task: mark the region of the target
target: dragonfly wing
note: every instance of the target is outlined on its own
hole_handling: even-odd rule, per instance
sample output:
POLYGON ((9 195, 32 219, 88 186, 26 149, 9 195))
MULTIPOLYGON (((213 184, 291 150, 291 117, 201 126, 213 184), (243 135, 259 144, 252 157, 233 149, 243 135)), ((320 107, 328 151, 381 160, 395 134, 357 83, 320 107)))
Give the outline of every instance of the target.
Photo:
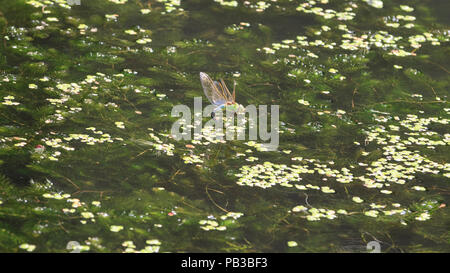
POLYGON ((219 90, 217 85, 216 84, 217 82, 212 81, 212 80, 206 73, 200 72, 200 80, 205 94, 208 99, 212 104, 219 105, 226 103, 226 99, 219 90))
POLYGON ((217 95, 217 105, 219 105, 226 104, 227 100, 227 98, 223 90, 224 90, 220 82, 216 81, 214 81, 214 84, 218 92, 217 95))
POLYGON ((222 78, 221 80, 221 84, 223 88, 222 87, 222 92, 227 101, 227 102, 232 103, 234 103, 233 95, 231 94, 226 85, 224 81, 223 80, 222 78))

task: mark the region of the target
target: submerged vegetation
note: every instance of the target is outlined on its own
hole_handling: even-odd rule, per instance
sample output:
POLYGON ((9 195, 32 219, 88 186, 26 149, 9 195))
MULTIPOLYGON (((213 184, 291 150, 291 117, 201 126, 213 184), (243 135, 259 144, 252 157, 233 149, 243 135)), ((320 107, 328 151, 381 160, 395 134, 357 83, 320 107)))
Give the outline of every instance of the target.
POLYGON ((80 6, 69 0, 0 0, 0 252, 367 252, 366 246, 369 241, 378 241, 383 252, 450 252, 450 214, 448 209, 450 189, 450 105, 447 101, 450 89, 448 1, 417 1, 368 0, 354 1, 312 0, 229 1, 221 0, 80 0, 80 6), (243 104, 280 105, 280 144, 277 151, 265 151, 262 141, 227 141, 216 138, 221 133, 206 125, 196 140, 177 141, 169 134, 175 118, 170 116, 172 107, 181 103, 193 107, 193 98, 204 94, 198 77, 200 70, 228 82, 237 81, 236 100, 243 104))

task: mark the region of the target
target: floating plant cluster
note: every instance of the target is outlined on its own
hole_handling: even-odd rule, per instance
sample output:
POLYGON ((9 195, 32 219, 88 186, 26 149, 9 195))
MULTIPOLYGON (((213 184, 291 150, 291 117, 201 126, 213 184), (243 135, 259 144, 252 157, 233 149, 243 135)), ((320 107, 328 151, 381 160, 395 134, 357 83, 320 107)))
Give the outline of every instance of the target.
POLYGON ((228 212, 227 214, 220 216, 221 223, 217 222, 217 221, 214 216, 208 216, 208 220, 199 220, 200 228, 207 231, 215 230, 220 231, 224 231, 228 228, 226 227, 235 223, 235 220, 243 216, 243 213, 233 212, 228 212))
MULTIPOLYGON (((374 119, 382 124, 372 126, 365 132, 367 136, 364 146, 369 147, 371 142, 376 142, 378 148, 371 152, 361 151, 361 161, 348 167, 333 168, 334 162, 322 162, 316 159, 307 159, 300 157, 294 157, 290 159, 303 164, 294 164, 290 165, 273 163, 268 161, 261 164, 241 166, 239 173, 234 175, 238 178, 237 185, 266 188, 280 186, 302 190, 314 190, 326 193, 336 193, 336 190, 330 187, 334 181, 344 184, 353 183, 361 184, 370 189, 377 189, 383 194, 393 194, 392 188, 405 191, 392 185, 404 185, 412 190, 419 191, 427 191, 426 187, 417 184, 417 174, 439 175, 443 177, 450 177, 450 164, 433 161, 416 149, 421 146, 432 150, 439 146, 450 145, 449 133, 443 135, 429 129, 428 126, 436 123, 445 125, 449 124, 449 119, 436 117, 420 118, 416 115, 408 115, 403 119, 397 116, 392 117, 388 114, 387 117, 374 114, 374 119), (318 186, 302 182, 305 178, 311 181, 311 175, 319 176, 316 181, 323 181, 318 186), (381 149, 383 156, 373 161, 364 160, 381 149), (362 175, 355 175, 356 171, 362 175)), ((323 217, 330 219, 336 218, 335 210, 329 210, 325 208, 315 209, 317 208, 308 209, 303 206, 298 206, 291 210, 295 212, 302 211, 311 213, 305 219, 313 221, 318 220, 323 217)), ((413 213, 405 208, 401 209, 399 203, 392 203, 394 209, 381 211, 387 216, 413 213)), ((379 206, 371 204, 372 210, 365 211, 365 204, 362 208, 366 216, 375 217, 379 216, 379 211, 372 209, 382 209, 387 205, 379 206)), ((415 218, 421 221, 430 219, 429 212, 424 212, 415 218)), ((356 196, 351 199, 356 203, 364 203, 364 200, 356 196)), ((340 210, 341 214, 348 215, 344 210, 340 210)), ((354 145, 361 146, 359 142, 355 141, 354 145)), ((353 214, 357 214, 354 210, 353 214)))
MULTIPOLYGON (((371 50, 378 49, 382 50, 388 54, 401 57, 417 55, 417 49, 428 43, 434 46, 438 46, 443 42, 449 42, 449 37, 440 33, 420 32, 414 29, 414 24, 410 22, 417 20, 415 17, 408 14, 414 10, 411 6, 400 5, 398 10, 407 14, 398 14, 387 18, 386 26, 392 28, 397 28, 401 25, 397 21, 402 21, 407 22, 403 27, 411 30, 409 36, 405 37, 400 35, 391 34, 388 30, 372 30, 364 32, 352 27, 352 24, 345 24, 342 22, 354 20, 356 15, 355 11, 360 7, 355 3, 351 3, 344 12, 338 12, 332 9, 325 9, 315 5, 321 5, 328 4, 328 1, 309 1, 299 5, 297 11, 307 13, 311 13, 317 16, 321 16, 325 19, 329 20, 329 25, 324 25, 313 33, 314 37, 308 37, 301 34, 294 39, 286 39, 279 43, 272 43, 272 47, 259 48, 256 50, 270 54, 274 54, 278 51, 285 51, 289 49, 289 58, 284 58, 284 62, 296 65, 300 64, 299 57, 303 63, 308 59, 318 58, 317 49, 321 47, 328 49, 333 49, 337 47, 350 51, 371 50), (340 37, 335 35, 323 35, 324 32, 337 33, 342 33, 340 37), (328 38, 328 40, 317 39, 323 36, 328 38), (406 48, 411 47, 410 51, 406 48), (389 23, 392 21, 396 23, 389 23)), ((365 1, 378 9, 383 7, 382 1, 365 1)))

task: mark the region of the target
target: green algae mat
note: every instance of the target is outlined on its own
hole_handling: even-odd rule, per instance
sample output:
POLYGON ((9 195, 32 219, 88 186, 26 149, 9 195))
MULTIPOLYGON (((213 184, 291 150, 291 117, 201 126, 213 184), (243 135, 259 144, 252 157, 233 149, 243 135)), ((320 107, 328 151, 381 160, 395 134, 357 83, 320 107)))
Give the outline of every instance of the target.
POLYGON ((447 100, 450 93, 450 26, 448 1, 390 0, 270 0, 264 1, 184 0, 0 0, 0 252, 352 252, 450 252, 450 105, 447 100), (201 71, 212 77, 211 90, 223 88, 222 83, 212 83, 222 78, 229 90, 236 89, 235 101, 244 106, 268 106, 267 124, 276 116, 277 146, 267 149, 268 138, 225 139, 222 132, 206 123, 217 119, 207 115, 195 115, 195 98, 201 97, 202 107, 209 105, 199 77, 201 71), (181 105, 193 115, 182 120, 185 138, 175 138, 172 128, 181 117, 173 114, 173 108, 181 105), (203 123, 203 128, 197 128, 192 120, 203 123))

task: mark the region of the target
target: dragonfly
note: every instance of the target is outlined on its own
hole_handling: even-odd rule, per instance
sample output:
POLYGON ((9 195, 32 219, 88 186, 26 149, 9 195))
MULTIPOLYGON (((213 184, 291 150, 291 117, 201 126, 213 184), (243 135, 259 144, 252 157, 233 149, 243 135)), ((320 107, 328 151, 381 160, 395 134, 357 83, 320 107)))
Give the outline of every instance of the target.
POLYGON ((234 82, 233 92, 231 94, 222 78, 220 81, 213 81, 205 72, 200 72, 200 80, 205 94, 208 99, 211 103, 216 106, 216 107, 211 114, 211 117, 214 118, 216 112, 225 109, 229 111, 237 112, 242 110, 243 106, 235 102, 235 92, 236 82, 234 82))

